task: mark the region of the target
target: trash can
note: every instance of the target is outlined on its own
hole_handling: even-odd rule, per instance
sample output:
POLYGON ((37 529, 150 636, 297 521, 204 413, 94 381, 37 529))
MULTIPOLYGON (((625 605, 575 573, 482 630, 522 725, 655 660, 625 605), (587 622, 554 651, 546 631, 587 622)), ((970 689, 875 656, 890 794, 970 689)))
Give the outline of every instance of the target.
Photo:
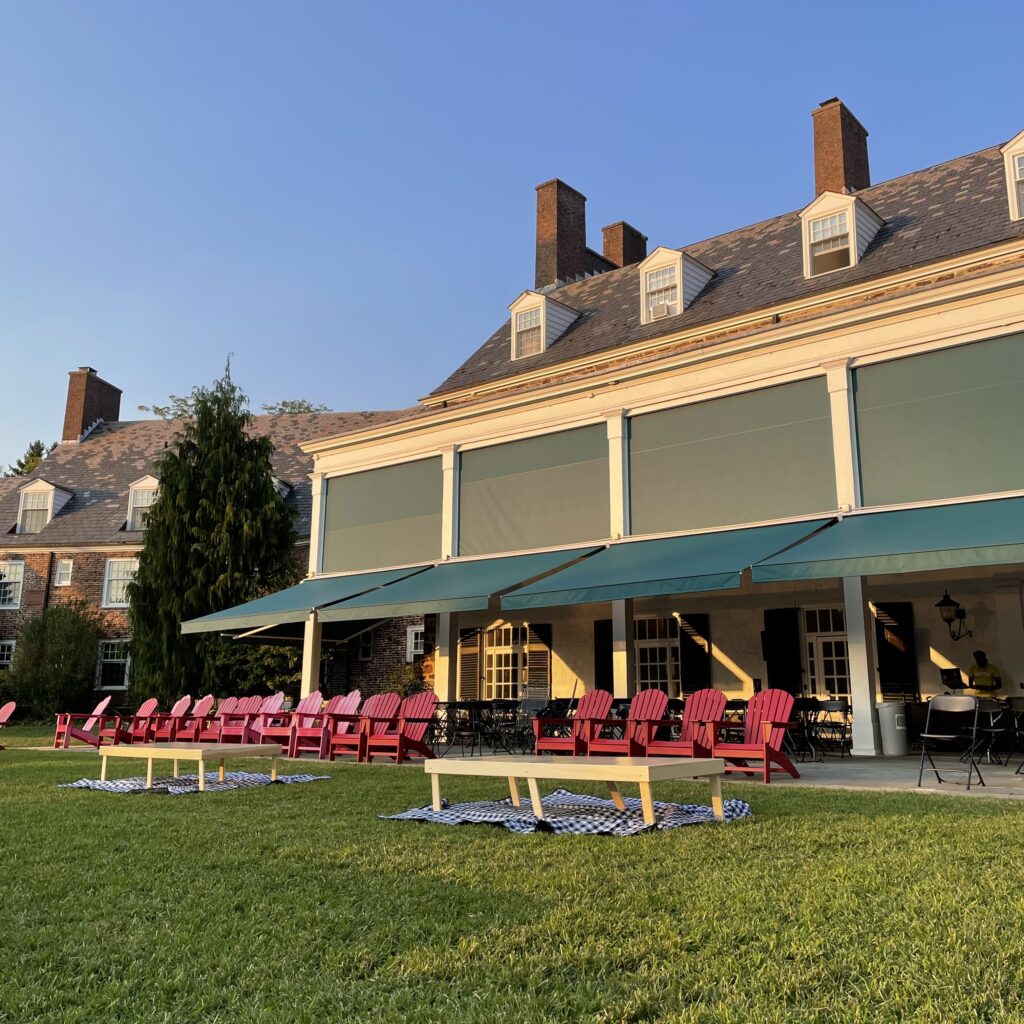
POLYGON ((878 717, 882 749, 883 754, 887 756, 902 756, 908 754, 908 744, 906 703, 902 701, 881 702, 876 705, 878 717))

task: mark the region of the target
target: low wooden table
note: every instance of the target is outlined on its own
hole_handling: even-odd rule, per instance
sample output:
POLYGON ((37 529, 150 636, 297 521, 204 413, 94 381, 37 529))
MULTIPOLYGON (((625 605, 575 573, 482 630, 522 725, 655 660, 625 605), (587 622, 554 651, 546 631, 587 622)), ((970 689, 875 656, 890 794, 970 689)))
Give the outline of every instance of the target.
POLYGON ((517 779, 527 780, 534 815, 541 820, 544 816, 537 780, 584 780, 605 782, 615 807, 621 810, 627 809, 617 784, 626 782, 639 784, 644 821, 648 825, 656 823, 651 786, 653 782, 706 778, 710 783, 713 813, 716 819, 725 820, 721 784, 724 762, 721 758, 688 759, 603 756, 584 757, 515 755, 499 756, 444 758, 424 761, 424 770, 431 777, 433 810, 441 811, 440 775, 453 775, 507 778, 513 806, 521 806, 517 779))
POLYGON ((198 761, 198 785, 201 792, 205 791, 205 770, 207 761, 218 762, 220 782, 225 778, 225 759, 232 758, 272 757, 271 779, 276 781, 278 759, 282 753, 282 745, 269 743, 254 744, 181 743, 148 743, 132 745, 114 745, 99 747, 98 752, 101 758, 101 782, 107 779, 107 760, 111 757, 147 760, 147 788, 151 789, 153 780, 153 764, 155 760, 173 760, 173 777, 179 778, 179 761, 198 761))

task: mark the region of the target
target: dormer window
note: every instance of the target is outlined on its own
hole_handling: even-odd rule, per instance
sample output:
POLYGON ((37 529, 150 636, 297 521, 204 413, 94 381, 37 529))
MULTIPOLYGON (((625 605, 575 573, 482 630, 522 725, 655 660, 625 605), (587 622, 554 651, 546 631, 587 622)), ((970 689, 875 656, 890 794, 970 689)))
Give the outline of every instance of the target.
POLYGON ((1014 172, 1014 183, 1017 203, 1018 219, 1024 218, 1024 154, 1016 156, 1013 164, 1014 172))
POLYGON ((1004 158, 1008 195, 1010 219, 1014 221, 1024 220, 1024 130, 1000 148, 1004 158))
POLYGON ((515 338, 513 358, 519 358, 540 353, 543 349, 542 320, 540 307, 517 313, 515 317, 515 338))
POLYGON ((516 360, 542 353, 552 346, 578 318, 578 312, 550 297, 535 291, 525 291, 508 307, 511 315, 511 359, 516 360))
POLYGON ((649 321, 675 315, 678 311, 678 297, 677 266, 673 264, 662 268, 646 272, 645 278, 646 302, 649 321))
POLYGON ((851 261, 850 250, 850 238, 846 211, 810 221, 810 256, 812 276, 849 266, 851 261))
POLYGON ((800 213, 803 235, 804 277, 811 278, 856 266, 884 222, 862 198, 848 194, 826 191, 800 213))
POLYGON ((136 532, 144 531, 146 527, 146 520, 158 494, 158 482, 155 477, 148 476, 136 481, 130 486, 128 516, 126 527, 127 531, 136 532))
POLYGON ((649 323, 675 316, 689 308, 714 275, 712 270, 690 255, 679 250, 659 246, 639 264, 641 288, 641 323, 649 323))
POLYGON ((56 516, 71 497, 71 493, 43 479, 36 479, 21 489, 19 511, 16 532, 20 534, 38 534, 56 516))

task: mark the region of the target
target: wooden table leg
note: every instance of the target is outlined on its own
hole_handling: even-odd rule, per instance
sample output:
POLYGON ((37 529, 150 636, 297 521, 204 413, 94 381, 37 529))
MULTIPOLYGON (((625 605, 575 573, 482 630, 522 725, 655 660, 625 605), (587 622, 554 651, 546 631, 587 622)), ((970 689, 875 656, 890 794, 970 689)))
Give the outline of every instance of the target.
POLYGON ((656 823, 656 819, 653 801, 651 786, 650 782, 639 782, 639 787, 642 805, 644 822, 648 825, 652 825, 656 823))
POLYGON ((508 780, 510 791, 512 805, 517 808, 521 807, 521 803, 520 794, 518 788, 518 783, 515 776, 509 776, 508 780))
POLYGON ((539 792, 538 784, 536 779, 531 777, 527 779, 533 812, 538 819, 543 819, 544 815, 543 808, 539 792))
POLYGON ((146 789, 153 789, 153 769, 154 761, 152 757, 147 759, 147 774, 146 789))
POLYGON ((440 789, 440 779, 438 774, 431 774, 432 809, 435 811, 441 811, 442 807, 440 789))
POLYGON ((272 757, 271 774, 271 782, 277 781, 278 773, 278 758, 276 755, 272 757))
POLYGON ((100 781, 106 781, 107 775, 107 767, 108 759, 106 755, 101 755, 101 772, 100 781))
POLYGON ((606 783, 611 799, 618 810, 623 811, 628 810, 616 782, 612 781, 606 783))
POLYGON ((709 778, 711 790, 713 814, 717 821, 725 821, 724 804, 722 790, 722 775, 714 775, 709 778))
POLYGON ((173 759, 173 776, 175 779, 179 778, 179 763, 178 759, 173 759))
POLYGON ((205 792, 206 785, 205 780, 205 761, 201 758, 198 762, 198 784, 200 792, 205 792))
MULTIPOLYGON (((218 774, 218 778, 219 782, 224 782, 225 778, 225 762, 223 758, 219 760, 218 774)), ((274 777, 272 773, 272 779, 274 777)))

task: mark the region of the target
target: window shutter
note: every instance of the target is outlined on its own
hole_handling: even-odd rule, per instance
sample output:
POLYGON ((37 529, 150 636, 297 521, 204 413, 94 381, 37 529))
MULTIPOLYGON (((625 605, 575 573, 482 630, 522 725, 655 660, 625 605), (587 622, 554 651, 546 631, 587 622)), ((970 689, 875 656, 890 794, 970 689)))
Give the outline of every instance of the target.
POLYGON ((888 602, 876 604, 876 648, 879 682, 883 699, 919 700, 920 696, 914 626, 913 607, 910 602, 888 602))
POLYGON ((800 611, 797 607, 764 610, 764 630, 762 634, 762 652, 765 663, 768 688, 782 689, 796 696, 803 692, 803 668, 804 662, 800 636, 800 611))
POLYGON ((461 629, 459 635, 459 696, 461 700, 478 700, 480 693, 480 667, 481 663, 480 652, 482 636, 482 631, 475 629, 461 629))
POLYGON ((594 621, 594 655, 595 661, 594 682, 595 688, 609 692, 613 692, 613 678, 614 674, 613 659, 613 623, 611 619, 600 619, 594 621))
POLYGON ((551 660, 552 628, 551 624, 530 624, 529 629, 527 655, 527 683, 525 696, 532 700, 549 700, 551 695, 551 660))
POLYGON ((691 694, 697 691, 711 686, 711 651, 710 618, 706 613, 688 613, 681 617, 679 641, 680 667, 680 685, 682 694, 691 694))

